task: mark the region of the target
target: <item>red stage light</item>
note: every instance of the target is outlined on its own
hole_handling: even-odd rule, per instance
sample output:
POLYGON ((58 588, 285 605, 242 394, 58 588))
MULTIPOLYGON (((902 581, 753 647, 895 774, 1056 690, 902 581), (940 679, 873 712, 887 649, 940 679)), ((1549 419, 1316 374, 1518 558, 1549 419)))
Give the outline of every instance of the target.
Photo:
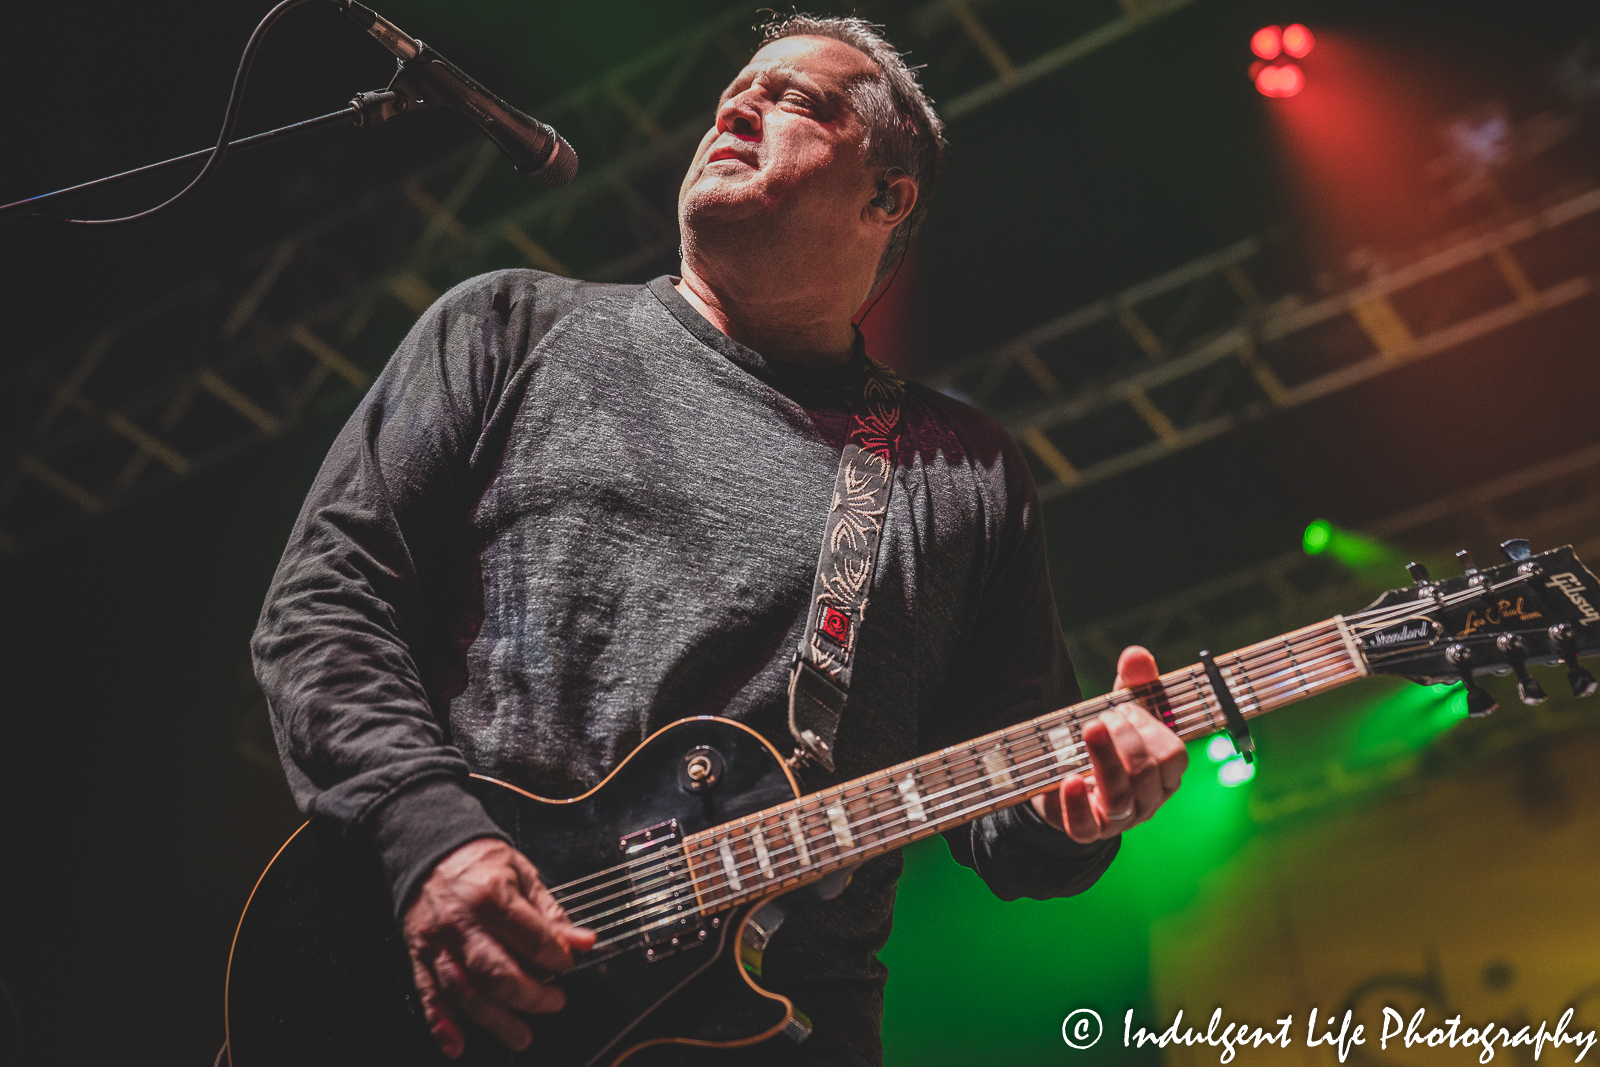
POLYGON ((1315 39, 1309 29, 1298 23, 1287 27, 1282 31, 1281 40, 1282 50, 1290 56, 1297 58, 1302 58, 1311 52, 1315 44, 1315 39))
POLYGON ((1263 66, 1256 75, 1255 83, 1259 91, 1264 95, 1275 98, 1287 98, 1297 95, 1305 86, 1305 76, 1300 67, 1292 63, 1263 66))
POLYGON ((1284 35, 1278 26, 1268 26, 1257 31, 1251 38, 1251 47, 1253 52, 1265 60, 1271 60, 1278 56, 1284 47, 1284 35))

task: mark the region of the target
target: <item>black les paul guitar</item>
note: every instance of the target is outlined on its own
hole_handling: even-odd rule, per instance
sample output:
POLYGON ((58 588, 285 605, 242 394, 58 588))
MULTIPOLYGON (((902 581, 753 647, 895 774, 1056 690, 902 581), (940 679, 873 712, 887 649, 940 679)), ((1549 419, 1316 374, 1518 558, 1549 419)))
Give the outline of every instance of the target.
MULTIPOLYGON (((530 1018, 535 1038, 529 1053, 513 1055, 485 1032, 470 1033, 464 1062, 572 1067, 649 1064, 664 1047, 737 1048, 808 1029, 791 1003, 759 986, 763 949, 787 910, 841 890, 851 868, 869 858, 1051 790, 1068 774, 1089 769, 1079 725, 1119 702, 1138 700, 1187 740, 1225 731, 1248 753, 1247 719, 1377 672, 1428 682, 1464 681, 1473 714, 1495 710, 1475 674, 1515 673, 1525 703, 1545 699, 1527 665, 1565 663, 1574 693, 1590 696, 1597 684, 1578 659, 1600 652, 1600 584, 1568 547, 1531 555, 1525 542, 1506 542, 1507 564, 1436 582, 1417 567, 1415 586, 1387 593, 1370 607, 1171 672, 1139 690, 1112 693, 805 797, 782 758, 764 739, 738 723, 710 717, 679 721, 645 740, 598 787, 573 800, 550 801, 489 779, 473 778, 471 787, 496 822, 529 857, 574 920, 599 932, 597 946, 562 980, 569 1006, 557 1015, 530 1018)), ((424 1025, 403 943, 373 856, 345 841, 337 828, 313 819, 292 836, 265 871, 239 921, 225 998, 232 1067, 407 1066, 444 1064, 424 1025)))

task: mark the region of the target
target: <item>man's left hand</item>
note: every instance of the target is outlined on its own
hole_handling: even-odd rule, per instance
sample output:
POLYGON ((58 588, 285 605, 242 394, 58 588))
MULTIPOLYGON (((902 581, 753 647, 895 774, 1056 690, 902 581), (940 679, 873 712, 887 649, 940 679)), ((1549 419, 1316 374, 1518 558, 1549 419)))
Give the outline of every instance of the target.
MULTIPOLYGON (((1083 845, 1114 836, 1150 818, 1176 790, 1188 762, 1187 750, 1176 734, 1136 702, 1123 702, 1083 726, 1082 736, 1090 757, 1093 775, 1074 774, 1065 779, 1057 791, 1032 799, 1036 811, 1045 821, 1083 845)), ((1120 655, 1114 690, 1132 689, 1156 680, 1158 673, 1152 654, 1140 646, 1130 646, 1120 655)))

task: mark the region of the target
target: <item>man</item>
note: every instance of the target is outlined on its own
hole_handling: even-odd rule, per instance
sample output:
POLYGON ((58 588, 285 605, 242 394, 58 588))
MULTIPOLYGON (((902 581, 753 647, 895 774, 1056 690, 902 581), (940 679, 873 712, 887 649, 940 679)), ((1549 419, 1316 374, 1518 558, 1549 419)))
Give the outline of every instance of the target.
MULTIPOLYGON (((551 979, 591 945, 460 783, 469 767, 553 797, 586 791, 655 728, 691 714, 719 714, 743 721, 788 750, 785 692, 853 401, 869 368, 852 317, 893 265, 925 209, 942 148, 940 123, 906 66, 866 22, 796 16, 768 25, 763 46, 726 90, 679 193, 683 276, 638 286, 593 286, 526 271, 504 271, 459 285, 421 319, 335 444, 304 507, 264 609, 254 648, 291 785, 302 808, 339 819, 374 841, 389 877, 431 1027, 447 1055, 460 1054, 464 1015, 520 1050, 531 1038, 518 1013, 560 1011, 564 996, 551 979)), ((940 394, 910 386, 903 401, 901 453, 832 774, 806 769, 810 791, 1071 703, 1078 697, 1049 588, 1037 500, 1021 453, 988 419, 940 394)), ((1176 737, 1134 704, 1084 727, 1095 774, 948 835, 953 853, 1003 896, 1059 896, 1087 889, 1111 861, 1122 831, 1148 818, 1176 788, 1187 757, 1176 737)), ((900 855, 866 862, 844 895, 795 914, 768 947, 764 984, 793 998, 817 1027, 801 1050, 782 1043, 751 1052, 749 1063, 881 1063, 882 964, 900 855)), ((1149 654, 1134 648, 1119 663, 1119 688, 1155 677, 1149 654)))

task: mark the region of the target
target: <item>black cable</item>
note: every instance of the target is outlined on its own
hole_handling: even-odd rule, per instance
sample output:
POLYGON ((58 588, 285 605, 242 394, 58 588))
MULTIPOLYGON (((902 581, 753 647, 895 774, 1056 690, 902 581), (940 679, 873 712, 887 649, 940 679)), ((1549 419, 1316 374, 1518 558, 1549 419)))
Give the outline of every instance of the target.
POLYGON ((890 277, 866 311, 854 324, 858 329, 892 285, 909 251, 910 239, 908 238, 901 255, 890 277))
MULTIPOLYGON (((283 0, 259 22, 246 45, 237 70, 227 104, 223 126, 215 146, 201 171, 183 189, 161 204, 133 215, 109 219, 67 219, 49 220, 71 225, 96 226, 114 226, 145 220, 173 206, 199 189, 216 171, 226 151, 237 121, 242 102, 243 89, 256 54, 267 32, 281 16, 296 7, 315 2, 329 2, 329 0, 283 0)), ((337 4, 343 0, 331 0, 337 4)))

